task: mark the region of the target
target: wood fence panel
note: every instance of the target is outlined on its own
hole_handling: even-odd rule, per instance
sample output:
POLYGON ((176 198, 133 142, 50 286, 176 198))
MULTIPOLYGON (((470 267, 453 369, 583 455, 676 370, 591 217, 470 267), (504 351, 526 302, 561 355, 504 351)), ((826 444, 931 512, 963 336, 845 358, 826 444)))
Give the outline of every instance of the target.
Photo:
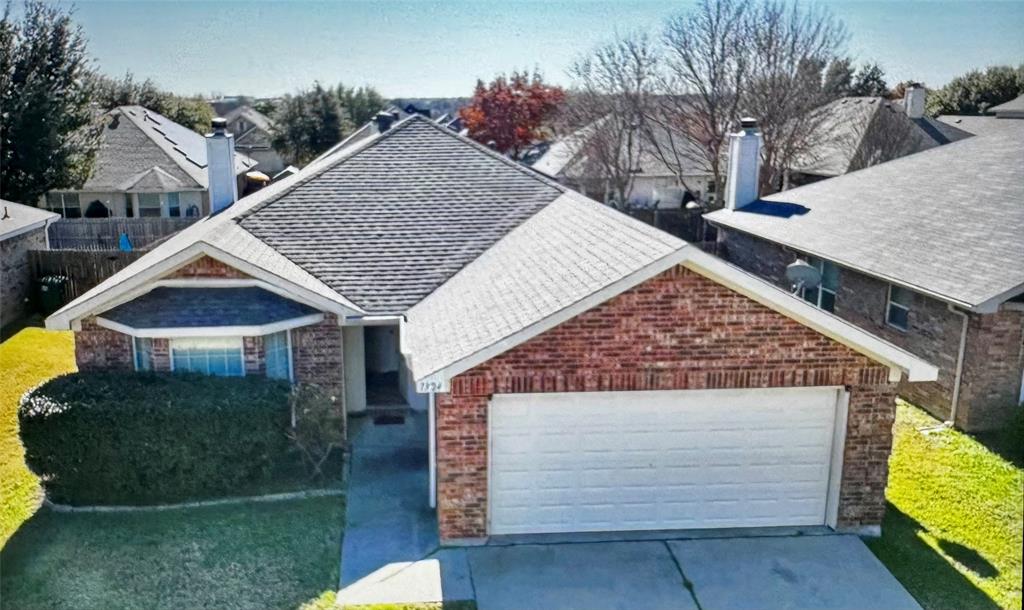
POLYGON ((64 303, 74 299, 144 255, 143 251, 122 252, 118 251, 81 250, 30 250, 29 255, 34 280, 50 275, 59 275, 68 278, 64 296, 64 303))
POLYGON ((93 218, 61 219, 52 223, 49 228, 50 248, 54 250, 100 250, 116 251, 120 249, 120 239, 122 234, 127 235, 134 249, 147 248, 156 242, 185 228, 199 219, 195 217, 187 218, 93 218))

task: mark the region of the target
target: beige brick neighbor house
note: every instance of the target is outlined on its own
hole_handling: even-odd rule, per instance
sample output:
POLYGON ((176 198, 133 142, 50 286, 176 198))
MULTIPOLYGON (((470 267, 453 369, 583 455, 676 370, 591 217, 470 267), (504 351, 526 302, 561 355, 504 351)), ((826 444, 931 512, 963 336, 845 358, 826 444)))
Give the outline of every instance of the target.
POLYGON ((1024 369, 1024 141, 1017 120, 1001 120, 1001 129, 855 172, 775 194, 704 216, 718 227, 722 254, 731 262, 782 287, 791 288, 785 267, 800 258, 821 270, 821 285, 801 291, 808 302, 939 365, 939 377, 934 383, 902 384, 898 390, 903 397, 969 431, 999 428, 1021 411, 1024 369))
POLYGON ((423 504, 435 507, 441 539, 464 543, 502 534, 802 525, 877 533, 883 517, 896 383, 935 380, 935 366, 772 285, 673 237, 584 197, 421 116, 411 116, 197 222, 48 318, 48 327, 74 329, 80 369, 188 371, 222 375, 262 375, 328 386, 354 416, 387 405, 427 411, 428 456, 423 467, 423 504))

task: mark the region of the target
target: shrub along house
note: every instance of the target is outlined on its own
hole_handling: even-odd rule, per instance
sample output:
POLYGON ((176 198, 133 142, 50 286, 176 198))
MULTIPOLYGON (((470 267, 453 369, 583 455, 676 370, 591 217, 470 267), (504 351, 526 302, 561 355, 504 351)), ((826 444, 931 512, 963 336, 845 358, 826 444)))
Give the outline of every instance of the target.
POLYGON ((323 385, 335 393, 349 412, 408 405, 429 414, 429 502, 436 504, 441 536, 450 542, 508 533, 826 524, 838 528, 876 532, 882 520, 896 381, 934 380, 935 367, 745 272, 557 184, 423 117, 412 116, 194 224, 48 318, 49 328, 74 328, 80 369, 195 371, 226 375, 264 375, 323 385))
POLYGON ((787 289, 786 266, 800 257, 822 270, 821 286, 802 291, 806 300, 940 366, 939 378, 933 383, 900 385, 900 395, 967 430, 995 429, 1019 413, 1024 396, 1024 144, 1018 131, 1010 129, 957 142, 841 176, 757 199, 756 192, 704 217, 718 227, 725 258, 737 265, 787 289))

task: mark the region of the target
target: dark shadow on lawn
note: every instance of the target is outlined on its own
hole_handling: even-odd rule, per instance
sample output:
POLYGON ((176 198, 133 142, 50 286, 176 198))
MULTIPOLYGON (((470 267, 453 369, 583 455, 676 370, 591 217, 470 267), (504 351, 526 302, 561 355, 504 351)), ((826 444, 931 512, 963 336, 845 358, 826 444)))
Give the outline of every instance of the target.
MULTIPOLYGON (((919 523, 889 503, 883 527, 883 535, 880 539, 868 540, 867 544, 893 574, 926 610, 954 610, 968 608, 979 610, 1000 610, 1000 606, 951 565, 948 560, 927 544, 917 534, 928 530, 919 523)), ((945 552, 984 577, 994 576, 998 571, 974 550, 948 541, 943 541, 939 544, 945 552)))
POLYGON ((964 545, 944 539, 939 539, 938 543, 943 552, 944 552, 955 560, 980 576, 984 578, 992 578, 999 574, 999 570, 975 550, 964 545))
POLYGON ((20 318, 3 326, 0 330, 0 343, 12 337, 25 328, 30 327, 37 327, 41 328, 45 327, 44 317, 40 314, 32 314, 28 316, 20 318))
POLYGON ((970 435, 991 451, 999 455, 1019 468, 1024 468, 1024 413, 1019 413, 1009 422, 1000 429, 991 431, 974 433, 970 435))

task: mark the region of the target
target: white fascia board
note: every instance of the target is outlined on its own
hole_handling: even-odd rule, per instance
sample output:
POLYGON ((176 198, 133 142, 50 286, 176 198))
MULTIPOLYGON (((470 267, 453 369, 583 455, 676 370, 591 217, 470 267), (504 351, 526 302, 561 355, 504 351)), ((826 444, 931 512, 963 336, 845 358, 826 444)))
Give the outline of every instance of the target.
POLYGON ((935 381, 939 372, 936 366, 790 294, 765 281, 696 248, 689 248, 688 260, 683 263, 686 267, 810 328, 876 361, 907 374, 909 381, 935 381))
POLYGON ((404 316, 400 315, 349 315, 343 318, 343 326, 380 326, 397 325, 401 326, 404 316))
MULTIPOLYGON (((430 391, 447 391, 447 382, 452 378, 568 320, 653 277, 676 266, 686 260, 688 251, 695 248, 692 246, 685 246, 667 255, 548 316, 476 352, 438 370, 421 374, 414 374, 417 383, 428 380, 446 389, 430 391)), ((413 365, 416 363, 415 355, 411 353, 413 365)))
POLYGON ((100 326, 131 336, 141 338, 211 337, 261 336, 319 323, 324 319, 324 314, 317 313, 263 325, 203 327, 163 328, 136 328, 104 318, 100 316, 96 317, 96 323, 100 326))
POLYGON ((49 218, 45 218, 38 221, 9 232, 0 236, 0 241, 4 241, 29 232, 42 227, 48 227, 53 220, 49 218))
MULTIPOLYGON (((677 265, 682 265, 818 332, 890 368, 890 380, 898 381, 902 373, 906 373, 909 381, 934 381, 939 373, 936 366, 796 297, 693 246, 686 246, 648 265, 555 313, 474 353, 435 371, 425 372, 413 370, 417 384, 436 392, 448 391, 450 379, 552 328, 677 265)), ((406 354, 412 365, 416 363, 415 354, 406 354)))
MULTIPOLYGON (((173 280, 153 280, 204 256, 208 256, 262 281, 261 287, 287 298, 336 314, 340 317, 362 311, 353 304, 347 307, 348 300, 334 301, 266 271, 262 268, 227 253, 204 242, 197 241, 126 279, 121 283, 80 302, 74 301, 46 319, 46 328, 56 330, 78 329, 78 322, 83 318, 109 309, 148 292, 162 282, 173 282, 173 280)), ((227 278, 206 278, 209 282, 204 285, 230 285, 227 278)), ((189 283, 194 286, 202 285, 201 277, 182 281, 182 285, 189 283)))

